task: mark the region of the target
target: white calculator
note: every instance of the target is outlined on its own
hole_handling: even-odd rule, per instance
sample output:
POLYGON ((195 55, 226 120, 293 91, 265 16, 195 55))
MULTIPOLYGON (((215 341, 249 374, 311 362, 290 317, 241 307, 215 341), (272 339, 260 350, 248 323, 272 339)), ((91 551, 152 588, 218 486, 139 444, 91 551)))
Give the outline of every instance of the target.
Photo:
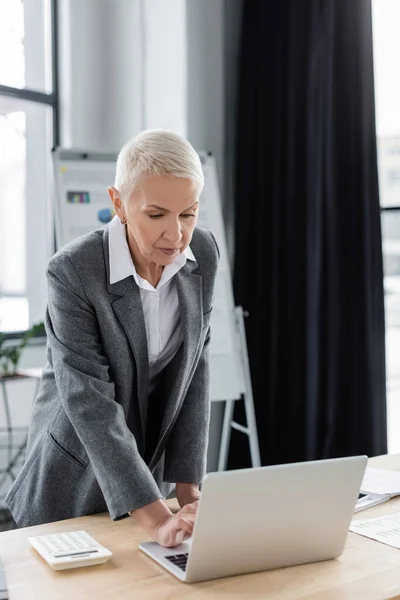
POLYGON ((88 534, 84 531, 76 531, 66 533, 29 537, 28 540, 33 547, 54 570, 62 570, 80 567, 96 565, 105 563, 112 555, 111 551, 101 545, 88 534))

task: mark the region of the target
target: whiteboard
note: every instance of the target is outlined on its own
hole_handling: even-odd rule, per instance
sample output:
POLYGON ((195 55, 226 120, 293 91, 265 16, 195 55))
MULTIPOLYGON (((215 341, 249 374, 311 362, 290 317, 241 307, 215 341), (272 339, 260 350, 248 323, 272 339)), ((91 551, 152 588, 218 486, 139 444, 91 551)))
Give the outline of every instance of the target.
MULTIPOLYGON (((205 183, 201 198, 198 225, 213 232, 220 250, 220 262, 216 279, 214 305, 211 321, 210 364, 211 376, 211 401, 236 400, 245 392, 245 383, 238 336, 236 331, 235 308, 227 247, 215 161, 214 157, 204 152, 199 152, 205 178, 205 183)), ((76 150, 56 149, 53 153, 53 160, 56 194, 55 219, 57 249, 79 236, 101 227, 114 215, 107 188, 114 183, 116 155, 95 153, 76 150)))

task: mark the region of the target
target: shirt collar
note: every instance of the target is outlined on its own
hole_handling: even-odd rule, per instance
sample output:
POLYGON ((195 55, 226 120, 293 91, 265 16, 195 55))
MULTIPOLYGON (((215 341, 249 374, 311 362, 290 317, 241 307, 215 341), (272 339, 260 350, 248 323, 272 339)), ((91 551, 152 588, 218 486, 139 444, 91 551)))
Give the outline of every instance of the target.
MULTIPOLYGON (((119 217, 116 215, 109 224, 109 256, 110 278, 110 285, 115 283, 133 275, 137 284, 141 287, 150 289, 154 289, 150 284, 137 275, 136 269, 132 260, 128 244, 126 239, 125 226, 121 224, 119 217)), ((161 278, 157 288, 161 287, 170 279, 185 265, 187 260, 196 261, 193 253, 189 245, 183 253, 178 256, 173 263, 165 267, 161 278)))

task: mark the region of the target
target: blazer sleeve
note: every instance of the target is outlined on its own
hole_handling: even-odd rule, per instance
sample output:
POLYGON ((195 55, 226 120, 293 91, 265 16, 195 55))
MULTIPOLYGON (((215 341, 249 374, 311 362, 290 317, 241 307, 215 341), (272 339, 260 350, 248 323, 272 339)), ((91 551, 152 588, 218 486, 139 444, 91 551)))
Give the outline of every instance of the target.
POLYGON ((52 352, 53 368, 61 403, 79 438, 84 447, 105 500, 112 520, 126 516, 128 512, 161 498, 161 493, 152 475, 139 453, 135 438, 127 426, 122 406, 115 399, 115 387, 110 377, 108 360, 103 351, 95 311, 86 296, 77 271, 67 255, 59 254, 50 261, 48 269, 48 307, 46 317, 46 331, 52 352))

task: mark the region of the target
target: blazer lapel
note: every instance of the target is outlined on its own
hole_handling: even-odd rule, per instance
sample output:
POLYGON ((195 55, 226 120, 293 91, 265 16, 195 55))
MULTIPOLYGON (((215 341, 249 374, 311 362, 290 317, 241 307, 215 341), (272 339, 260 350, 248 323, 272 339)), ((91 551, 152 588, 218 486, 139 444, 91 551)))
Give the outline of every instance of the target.
POLYGON ((130 344, 135 359, 136 369, 136 377, 137 393, 143 438, 145 440, 147 417, 149 370, 147 340, 144 316, 140 292, 139 288, 134 280, 133 275, 126 278, 111 285, 110 283, 108 241, 108 229, 106 229, 103 240, 103 245, 106 262, 107 280, 107 284, 109 292, 117 297, 112 303, 113 308, 124 331, 130 344))
MULTIPOLYGON (((166 377, 166 403, 160 431, 159 440, 151 462, 159 455, 162 448, 164 439, 175 422, 187 390, 187 382, 192 370, 200 342, 203 323, 202 277, 194 272, 198 265, 195 261, 189 261, 174 276, 178 295, 183 343, 181 349, 167 368, 166 377)), ((103 239, 104 252, 106 265, 108 290, 112 294, 118 296, 111 304, 128 339, 134 355, 136 364, 137 390, 143 437, 145 439, 147 421, 149 367, 146 329, 139 287, 135 283, 133 276, 110 285, 108 241, 108 230, 106 227, 103 239)))
POLYGON ((175 275, 179 304, 183 342, 182 349, 175 358, 180 358, 178 365, 174 359, 175 369, 171 370, 172 364, 168 367, 168 379, 170 383, 165 386, 167 394, 165 411, 161 426, 160 437, 160 445, 163 438, 173 423, 183 401, 187 381, 194 362, 199 345, 202 327, 203 304, 202 293, 202 277, 192 272, 197 267, 197 263, 190 261, 175 275))

